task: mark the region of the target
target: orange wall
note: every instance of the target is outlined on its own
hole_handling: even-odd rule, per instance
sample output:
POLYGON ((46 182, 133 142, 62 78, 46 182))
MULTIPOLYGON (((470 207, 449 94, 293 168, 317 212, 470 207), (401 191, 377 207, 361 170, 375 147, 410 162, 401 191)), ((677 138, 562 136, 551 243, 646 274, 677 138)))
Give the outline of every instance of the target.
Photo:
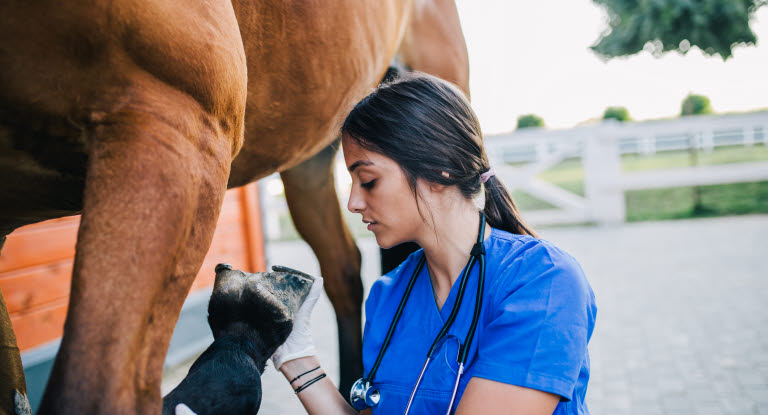
MULTIPOLYGON (((22 227, 9 235, 0 255, 0 289, 6 301, 19 346, 22 351, 61 337, 67 308, 76 239, 80 216, 71 216, 22 227)), ((265 267, 264 246, 258 197, 257 185, 253 183, 227 192, 211 247, 192 287, 193 291, 213 285, 215 264, 226 261, 239 269, 250 271, 263 271, 265 267)))

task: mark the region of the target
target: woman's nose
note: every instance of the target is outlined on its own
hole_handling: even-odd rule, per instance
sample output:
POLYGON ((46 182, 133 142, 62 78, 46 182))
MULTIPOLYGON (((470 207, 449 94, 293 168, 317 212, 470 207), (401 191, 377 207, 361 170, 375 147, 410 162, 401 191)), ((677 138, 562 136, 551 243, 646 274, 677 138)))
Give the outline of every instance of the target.
POLYGON ((357 213, 361 212, 365 208, 365 204, 362 197, 360 196, 359 192, 353 184, 350 194, 348 202, 347 207, 350 212, 357 213))

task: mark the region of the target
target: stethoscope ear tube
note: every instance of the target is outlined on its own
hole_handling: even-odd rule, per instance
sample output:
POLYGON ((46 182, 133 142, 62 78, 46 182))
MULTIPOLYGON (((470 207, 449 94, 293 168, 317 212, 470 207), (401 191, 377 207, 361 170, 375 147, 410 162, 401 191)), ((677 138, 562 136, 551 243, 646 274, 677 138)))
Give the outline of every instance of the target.
POLYGON ((393 319, 383 343, 382 349, 381 349, 373 366, 366 379, 372 382, 379 366, 383 358, 385 352, 389 345, 392 336, 395 330, 397 324, 401 316, 416 280, 426 260, 426 256, 422 256, 415 269, 412 278, 410 279, 400 303, 393 318, 393 319))
MULTIPOLYGON (((481 312, 483 300, 484 278, 479 278, 476 299, 475 308, 471 325, 464 343, 461 347, 459 355, 459 362, 462 367, 466 363, 479 318, 481 312)), ((484 252, 480 255, 479 264, 479 272, 483 277, 485 274, 485 255, 484 252)))

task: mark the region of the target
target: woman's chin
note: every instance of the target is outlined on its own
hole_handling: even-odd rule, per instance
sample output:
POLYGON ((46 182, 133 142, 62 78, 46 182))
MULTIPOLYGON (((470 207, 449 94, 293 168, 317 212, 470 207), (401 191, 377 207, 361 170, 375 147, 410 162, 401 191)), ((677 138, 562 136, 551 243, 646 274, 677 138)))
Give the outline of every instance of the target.
POLYGON ((383 237, 377 234, 374 234, 377 242, 380 248, 385 249, 389 249, 399 244, 383 237))

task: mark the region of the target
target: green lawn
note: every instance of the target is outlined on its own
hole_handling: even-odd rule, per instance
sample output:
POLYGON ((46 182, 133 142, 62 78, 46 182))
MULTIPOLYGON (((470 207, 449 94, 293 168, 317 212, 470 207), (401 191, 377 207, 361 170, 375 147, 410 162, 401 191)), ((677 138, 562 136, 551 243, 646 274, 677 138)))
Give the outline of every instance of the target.
MULTIPOLYGON (((692 187, 631 191, 625 192, 628 221, 653 220, 754 213, 768 213, 768 182, 702 186, 698 189, 700 202, 698 206, 694 203, 696 189, 692 187)), ((691 161, 690 154, 685 151, 659 153, 651 156, 631 155, 622 157, 622 170, 627 172, 671 168, 682 168, 690 166, 691 161)), ((768 160, 768 148, 762 145, 757 145, 752 147, 728 147, 718 148, 709 153, 701 152, 697 154, 698 166, 768 160)), ((584 195, 583 172, 580 159, 568 159, 541 173, 538 177, 579 195, 584 195)), ((520 191, 514 191, 513 196, 521 211, 553 208, 549 204, 520 191)))
POLYGON ((697 208, 694 203, 694 188, 690 187, 651 190, 631 191, 626 193, 627 221, 671 219, 757 213, 768 213, 768 182, 753 182, 722 185, 700 186, 699 191, 700 203, 697 208))

